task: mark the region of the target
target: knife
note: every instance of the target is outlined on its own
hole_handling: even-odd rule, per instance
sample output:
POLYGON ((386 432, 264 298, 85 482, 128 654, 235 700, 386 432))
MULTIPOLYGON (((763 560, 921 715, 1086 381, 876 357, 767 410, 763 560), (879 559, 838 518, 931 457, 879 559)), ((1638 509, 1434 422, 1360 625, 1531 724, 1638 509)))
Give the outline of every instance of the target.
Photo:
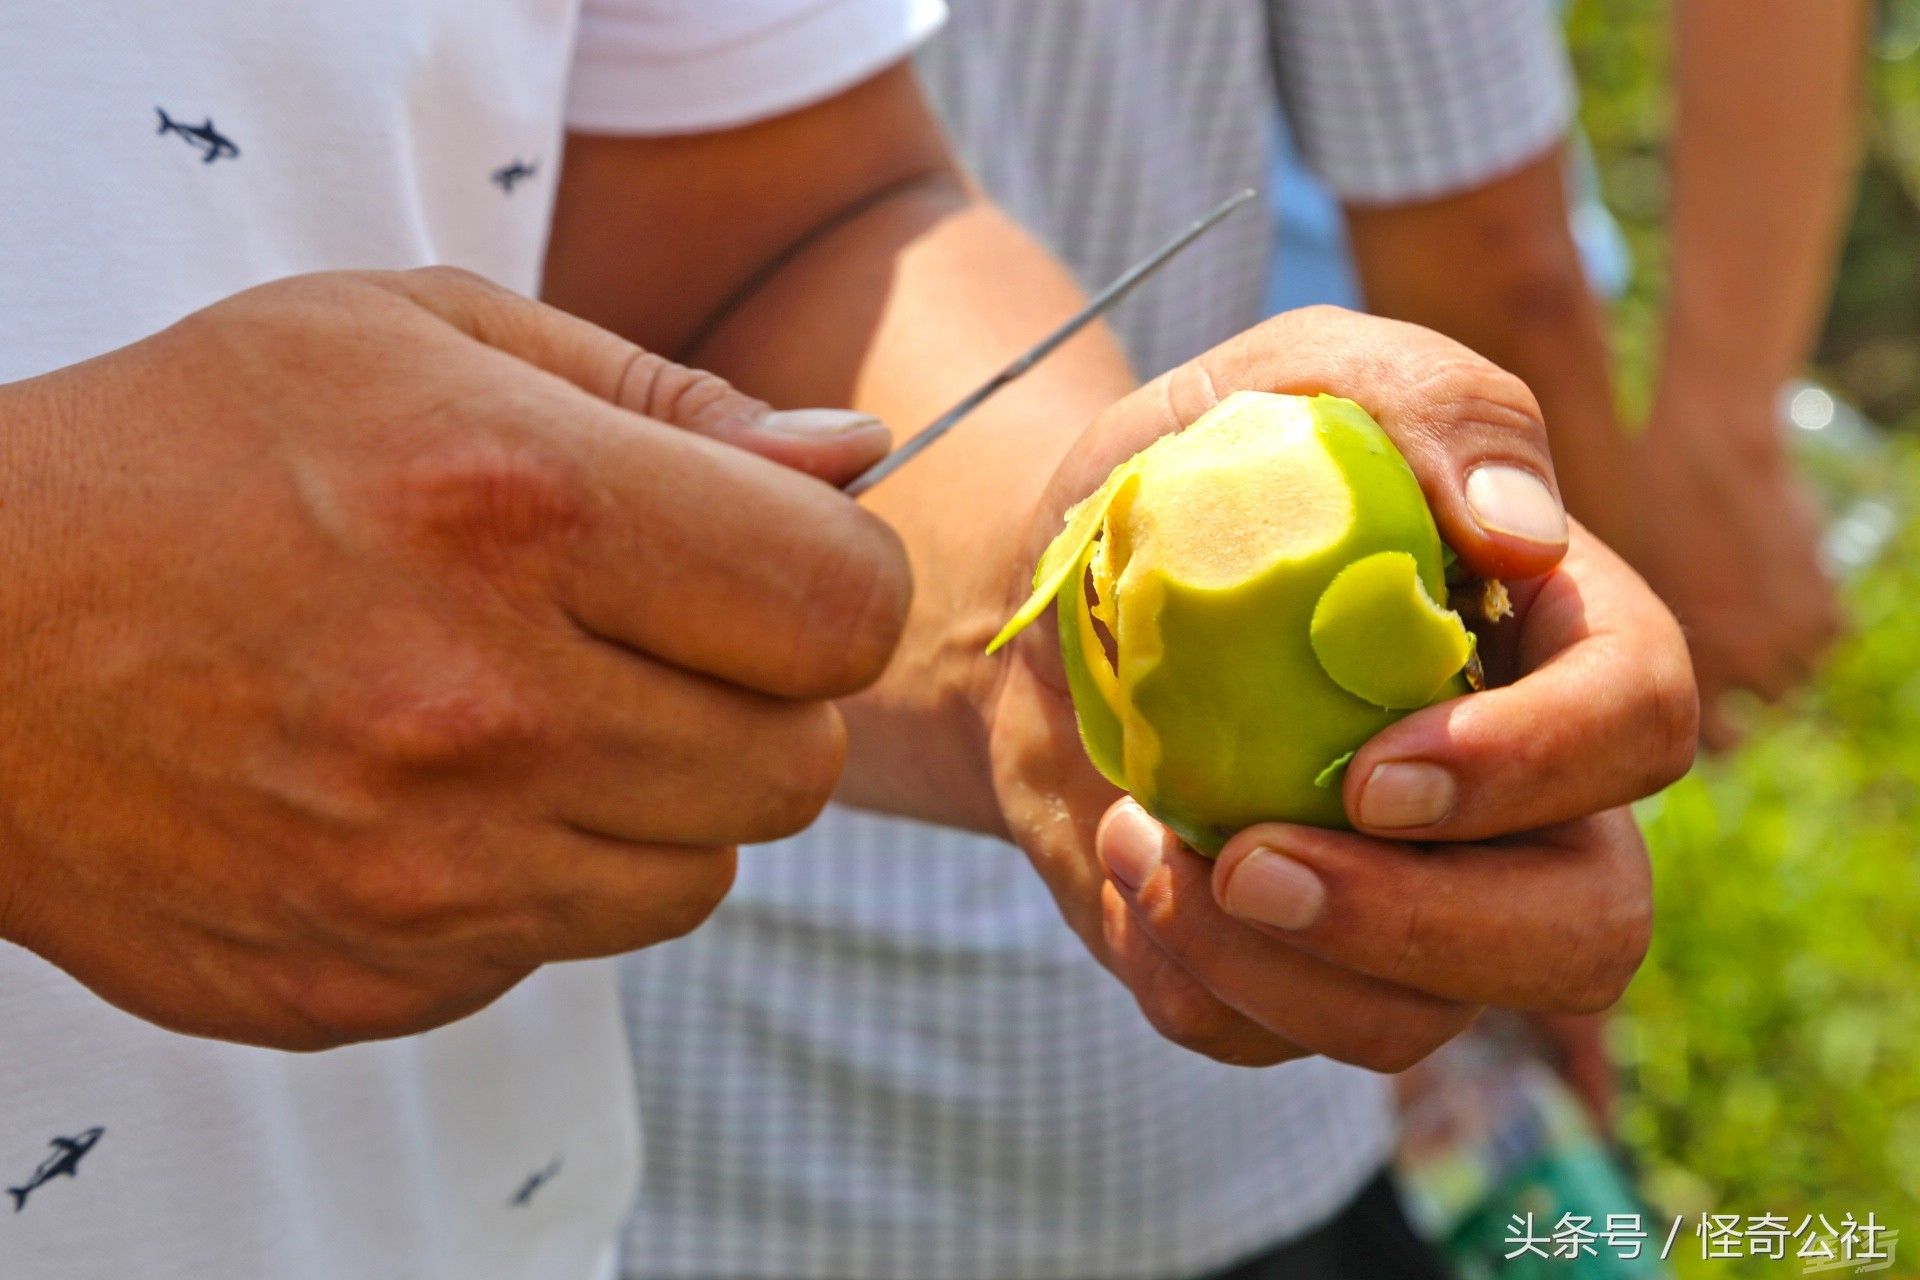
POLYGON ((863 494, 926 449, 988 399, 1029 370, 1091 322, 1107 312, 1174 257, 1253 198, 1256 192, 1247 188, 1230 197, 1108 285, 1079 312, 1025 353, 1021 355, 888 455, 849 482, 843 490, 852 497, 863 494))

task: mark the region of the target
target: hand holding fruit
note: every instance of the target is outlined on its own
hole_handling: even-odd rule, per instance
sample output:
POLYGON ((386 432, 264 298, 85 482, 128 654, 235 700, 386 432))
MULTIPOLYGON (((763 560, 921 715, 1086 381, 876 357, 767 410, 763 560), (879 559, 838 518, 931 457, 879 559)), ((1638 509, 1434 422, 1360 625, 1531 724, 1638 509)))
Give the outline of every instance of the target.
POLYGON ((1641 581, 1560 514, 1538 410, 1522 385, 1456 344, 1414 327, 1317 308, 1280 317, 1162 378, 1102 416, 1059 472, 1026 548, 1031 557, 1059 531, 1061 513, 1154 439, 1190 425, 1236 389, 1348 395, 1372 412, 1409 461, 1445 539, 1471 573, 1512 582, 1518 616, 1481 645, 1490 676, 1508 686, 1413 712, 1365 743, 1347 767, 1340 798, 1359 834, 1261 823, 1232 837, 1211 866, 1092 771, 1083 756, 1053 627, 1037 627, 1013 643, 988 712, 995 782, 1008 826, 1030 854, 1082 938, 1132 989, 1149 1018, 1173 1039, 1228 1061, 1267 1062, 1314 1051, 1388 1070, 1417 1059, 1460 1029, 1484 1002, 1539 1008, 1595 1008, 1616 996, 1644 952, 1651 900, 1644 850, 1622 805, 1678 775, 1690 757, 1695 710, 1680 632, 1641 581), (1399 842, 1460 842, 1434 849, 1399 842))
POLYGON ((887 661, 907 608, 907 567, 895 536, 833 489, 788 467, 844 479, 885 451, 878 423, 770 414, 766 406, 560 313, 455 272, 315 276, 251 290, 114 354, 0 391, 0 879, 0 935, 36 952, 117 1005, 174 1030, 307 1049, 427 1028, 481 1007, 544 962, 634 949, 692 928, 728 889, 735 842, 773 838, 809 823, 835 784, 845 739, 832 698, 864 686, 887 661))
POLYGON ((1212 855, 1237 828, 1268 818, 1346 826, 1337 782, 1362 743, 1407 711, 1467 692, 1475 642, 1458 615, 1447 609, 1444 551, 1416 478, 1377 424, 1350 400, 1237 391, 1184 430, 1161 438, 1115 469, 1095 495, 1075 507, 1040 563, 1034 592, 989 648, 991 653, 1057 601, 1062 660, 1090 761, 1196 849, 1212 855))

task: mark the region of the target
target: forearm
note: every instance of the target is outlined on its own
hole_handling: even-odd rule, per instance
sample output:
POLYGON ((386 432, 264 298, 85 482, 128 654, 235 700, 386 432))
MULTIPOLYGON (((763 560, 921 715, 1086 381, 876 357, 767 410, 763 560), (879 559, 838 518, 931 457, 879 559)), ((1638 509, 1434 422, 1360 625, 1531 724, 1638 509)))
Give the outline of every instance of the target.
MULTIPOLYGON (((779 406, 856 406, 880 416, 904 439, 1051 329, 1081 304, 1080 291, 1046 253, 966 184, 904 63, 811 108, 724 133, 657 138, 571 137, 548 257, 547 296, 562 307, 686 363, 707 367, 779 406)), ((992 674, 981 652, 1024 586, 1030 548, 1014 545, 1057 459, 1093 416, 1135 383, 1113 339, 1096 326, 983 407, 928 454, 878 488, 867 501, 903 535, 912 561, 917 595, 905 638, 887 675, 871 693, 844 704, 851 737, 844 798, 861 805, 991 830, 1001 822, 986 773, 979 705, 992 674)))
POLYGON ((1513 174, 1457 195, 1418 204, 1348 208, 1347 215, 1354 260, 1370 311, 1428 326, 1459 340, 1525 380, 1542 405, 1567 506, 1607 542, 1618 541, 1624 530, 1625 449, 1613 408, 1604 315, 1588 284, 1569 228, 1561 154, 1556 149, 1513 174))
MULTIPOLYGON (((689 358, 779 405, 850 405, 881 416, 903 440, 1055 326, 1082 302, 1078 288, 1042 248, 947 168, 894 189, 801 246, 717 319, 689 358)), ((1015 544, 1059 459, 1092 417, 1135 385, 1124 358, 1105 329, 1094 327, 993 399, 927 454, 877 488, 866 501, 901 533, 913 564, 917 594, 906 637, 887 676, 871 691, 844 704, 851 740, 842 798, 856 805, 995 831, 1001 822, 989 785, 979 708, 993 670, 980 655, 1025 585, 1026 549, 1015 544)))
MULTIPOLYGON (((1712 425, 1744 436, 1718 445, 1774 449, 1772 398, 1805 360, 1823 316, 1835 252, 1850 200, 1866 7, 1860 0, 1687 0, 1678 8, 1676 38, 1677 109, 1672 151, 1671 278, 1664 343, 1662 397, 1708 395, 1736 411, 1711 413, 1712 425)), ((1669 429, 1694 414, 1656 413, 1654 430, 1669 429)))

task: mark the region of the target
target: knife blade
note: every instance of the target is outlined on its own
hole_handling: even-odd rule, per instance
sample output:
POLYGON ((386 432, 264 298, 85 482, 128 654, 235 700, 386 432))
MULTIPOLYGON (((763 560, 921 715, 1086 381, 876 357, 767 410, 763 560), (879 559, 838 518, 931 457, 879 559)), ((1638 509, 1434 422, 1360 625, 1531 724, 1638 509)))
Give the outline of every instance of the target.
POLYGON ((843 490, 852 497, 865 493, 929 447, 988 399, 1024 374, 1094 320, 1109 311, 1138 286, 1211 229, 1218 225, 1255 196, 1254 189, 1245 189, 1228 198, 1106 286, 1075 315, 877 463, 850 481, 843 490))

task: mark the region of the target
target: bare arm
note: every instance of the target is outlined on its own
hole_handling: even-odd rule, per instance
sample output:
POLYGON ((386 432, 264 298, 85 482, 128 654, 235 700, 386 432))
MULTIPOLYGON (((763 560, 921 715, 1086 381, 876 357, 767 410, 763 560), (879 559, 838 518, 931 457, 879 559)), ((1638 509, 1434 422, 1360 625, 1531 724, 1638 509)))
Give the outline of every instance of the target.
POLYGON ((1777 698, 1805 679, 1841 622, 1834 594, 1818 560, 1819 516, 1783 448, 1774 405, 1779 388, 1804 362, 1821 321, 1851 186, 1866 5, 1850 0, 1808 4, 1785 0, 1689 0, 1678 11, 1676 61, 1678 109, 1672 156, 1672 266, 1660 381, 1635 471, 1646 520, 1636 549, 1639 566, 1689 627, 1703 699, 1703 733, 1709 745, 1727 745, 1737 733, 1721 712, 1721 695, 1735 689, 1777 698))
MULTIPOLYGON (((1689 751, 1693 698, 1676 629, 1637 580, 1563 522, 1533 399, 1517 381, 1447 340, 1407 325, 1321 308, 1271 321, 1139 390, 1109 337, 1091 332, 870 497, 906 542, 917 585, 906 637, 879 687, 844 704, 853 742, 843 796, 867 806, 1007 834, 1019 842, 1094 955, 1116 971, 1164 1035, 1219 1058, 1254 1063, 1319 1051, 1381 1068, 1402 1065, 1457 1031, 1477 1003, 1583 1008, 1610 1001, 1645 949, 1645 854, 1629 821, 1609 810, 1673 776, 1689 751), (1047 626, 1033 628, 989 661, 981 655, 1070 504, 1090 492, 1113 465, 1238 389, 1347 392, 1367 403, 1407 455, 1449 540, 1474 572, 1542 580, 1512 688, 1394 726, 1348 769, 1349 812, 1394 788, 1392 765, 1416 758, 1458 775, 1458 802, 1423 828, 1358 847, 1319 839, 1300 853, 1325 880, 1326 932, 1281 942, 1256 929, 1263 907, 1244 893, 1223 910, 1196 854, 1179 850, 1179 883, 1140 873, 1143 851, 1118 835, 1114 792, 1085 759, 1047 626), (1517 913, 1582 959, 1526 973, 1489 938, 1536 948, 1509 927, 1517 913), (1415 922, 1381 905, 1439 898, 1486 908, 1415 922), (1393 843, 1404 835, 1459 842, 1446 861, 1418 856, 1393 843), (1550 826, 1518 861, 1513 843, 1477 850, 1472 840, 1550 826), (1493 478, 1469 501, 1468 475, 1493 478), (1095 853, 1105 813, 1107 862, 1095 853)), ((549 295, 563 306, 722 372, 776 402, 850 400, 910 431, 1065 315, 1079 294, 1048 256, 965 186, 904 69, 824 104, 757 128, 680 141, 573 140, 552 249, 549 295)))
POLYGON ((1625 445, 1613 409, 1604 316, 1589 287, 1569 228, 1561 154, 1557 147, 1514 173, 1455 195, 1412 204, 1347 207, 1346 213, 1354 262, 1370 311, 1445 332, 1522 378, 1536 395, 1546 418, 1567 507, 1607 542, 1623 543, 1632 523, 1622 501, 1628 483, 1625 445))
MULTIPOLYGON (((1049 255, 973 190, 957 169, 907 67, 901 67, 813 110, 729 133, 670 139, 573 138, 548 268, 548 297, 567 309, 719 374, 778 405, 847 404, 881 416, 903 439, 1074 311, 1081 293, 1049 255), (755 175, 750 185, 714 190, 741 172, 755 175), (649 274, 655 258, 672 260, 659 276, 649 274), (715 218, 714 208, 737 208, 740 216, 715 218)), ((908 541, 919 588, 907 636, 881 689, 848 705, 851 750, 842 794, 855 803, 980 829, 999 830, 974 703, 980 651, 999 624, 998 603, 1025 575, 978 535, 982 513, 1025 513, 1033 507, 1056 463, 1093 417, 1136 385, 1124 357, 1106 331, 1096 326, 976 413, 956 435, 876 490, 869 501, 908 541)))
MULTIPOLYGON (((1676 37, 1677 116, 1672 151, 1672 270, 1664 364, 1665 378, 1710 386, 1745 401, 1749 414, 1717 424, 1730 444, 1771 449, 1777 440, 1771 410, 1776 389, 1804 362, 1825 312, 1836 249, 1848 207, 1856 158, 1861 65, 1867 5, 1859 0, 1688 0, 1678 9, 1676 37)), ((1660 429, 1680 429, 1681 422, 1656 421, 1660 429)))

